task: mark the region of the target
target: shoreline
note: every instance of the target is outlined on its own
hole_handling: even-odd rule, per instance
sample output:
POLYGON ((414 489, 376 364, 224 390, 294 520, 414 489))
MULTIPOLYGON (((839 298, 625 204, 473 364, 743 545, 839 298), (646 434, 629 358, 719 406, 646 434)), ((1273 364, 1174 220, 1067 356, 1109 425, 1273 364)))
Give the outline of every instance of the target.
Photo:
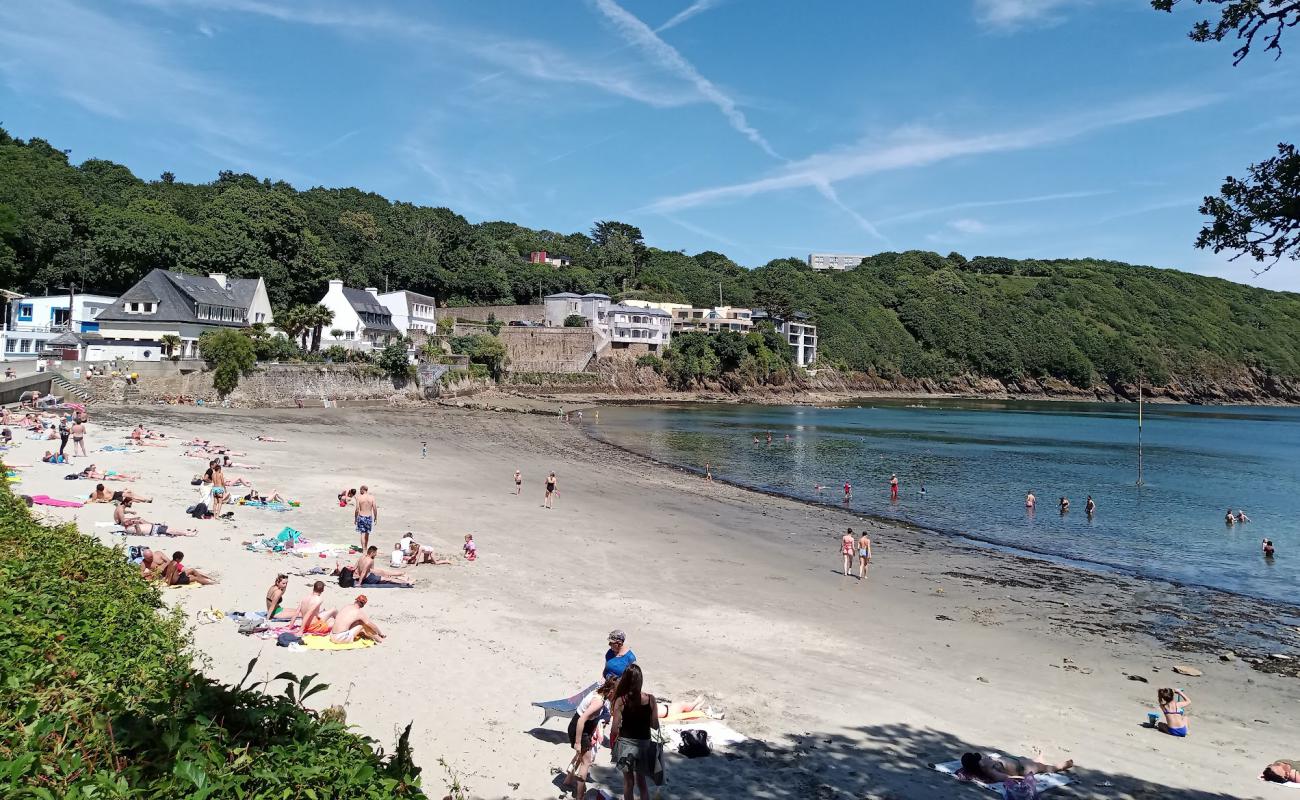
MULTIPOLYGON (((234 521, 198 521, 199 537, 179 540, 133 537, 131 542, 186 550, 186 562, 221 574, 217 586, 163 593, 168 604, 187 611, 255 607, 276 571, 299 572, 315 562, 245 551, 238 542, 291 525, 321 542, 352 542, 351 513, 331 501, 340 484, 369 481, 380 497, 379 545, 408 526, 446 553, 468 529, 479 543, 479 562, 413 569, 416 589, 370 593, 376 619, 390 636, 382 646, 355 653, 296 653, 238 635, 230 623, 196 625, 193 639, 213 675, 236 681, 257 656, 256 676, 316 672, 329 687, 312 705, 347 704, 349 721, 384 743, 413 719, 412 741, 431 796, 442 796, 437 758, 446 758, 481 798, 556 797, 548 771, 568 760, 555 723, 540 728, 530 701, 568 695, 598 672, 605 630, 623 628, 658 695, 681 700, 702 694, 751 740, 705 760, 669 757, 670 792, 681 800, 745 796, 761 785, 772 798, 975 796, 926 766, 970 750, 1066 753, 1079 763, 1073 798, 1256 796, 1258 767, 1287 752, 1290 731, 1300 727, 1300 686, 1272 668, 1297 661, 1252 665, 1218 658, 1234 634, 1272 621, 1271 653, 1296 652, 1300 637, 1271 605, 1137 578, 1101 574, 990 549, 962 539, 725 484, 709 485, 682 468, 650 461, 541 416, 443 408, 242 410, 130 406, 92 409, 92 447, 113 441, 135 422, 232 444, 263 469, 250 473, 263 491, 277 488, 305 503, 288 515, 237 509, 234 521), (1198 701, 1193 737, 1179 741, 1137 727, 1160 684, 1186 685, 1198 701), (840 577, 834 541, 845 525, 866 526, 879 550, 868 581, 840 577), (553 512, 539 509, 541 475, 558 472, 562 493, 553 512), (525 498, 515 498, 508 478, 517 464, 525 473, 525 498), (1196 665, 1203 678, 1169 677, 1174 664, 1196 665), (287 444, 249 442, 253 432, 273 433, 287 444), (1013 724, 988 708, 1021 708, 1013 724)), ((173 449, 146 448, 140 454, 95 453, 103 468, 140 471, 137 489, 156 494, 144 516, 169 520, 192 493, 187 478, 198 466, 173 449)), ((59 468, 25 470, 21 491, 70 495, 59 468)), ((52 512, 103 538, 94 521, 112 514, 107 505, 52 512)), ((615 776, 602 755, 596 782, 608 788, 615 776)), ((295 603, 311 579, 294 575, 289 594, 295 603)), ((325 596, 332 605, 353 593, 330 585, 325 596)))

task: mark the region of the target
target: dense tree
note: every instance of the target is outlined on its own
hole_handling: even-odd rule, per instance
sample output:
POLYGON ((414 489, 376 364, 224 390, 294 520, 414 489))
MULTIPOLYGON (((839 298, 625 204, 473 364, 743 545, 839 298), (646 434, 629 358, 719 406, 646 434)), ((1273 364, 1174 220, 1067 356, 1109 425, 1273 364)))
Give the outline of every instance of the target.
POLYGON ((207 364, 213 368, 213 386, 223 396, 227 395, 236 388, 240 377, 249 374, 256 365, 256 357, 253 345, 248 336, 237 330, 230 329, 211 331, 202 334, 199 341, 200 351, 207 364))

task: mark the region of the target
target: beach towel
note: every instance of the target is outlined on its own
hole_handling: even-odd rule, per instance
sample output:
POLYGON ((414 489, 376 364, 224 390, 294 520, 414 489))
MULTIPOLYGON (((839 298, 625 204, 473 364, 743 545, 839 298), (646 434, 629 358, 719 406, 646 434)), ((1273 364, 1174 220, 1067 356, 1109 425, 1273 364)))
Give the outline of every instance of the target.
POLYGON ((131 452, 136 453, 141 452, 134 448, 126 446, 110 445, 105 445, 98 449, 105 452, 131 452))
POLYGON ((531 705, 542 709, 544 714, 541 724, 545 724, 551 717, 560 717, 566 720, 576 712, 580 701, 588 694, 598 687, 599 683, 592 684, 569 697, 556 700, 544 701, 534 701, 531 705))
POLYGON ((366 638, 346 643, 340 643, 332 641, 329 636, 310 635, 303 637, 304 646, 309 649, 320 650, 347 650, 362 649, 374 646, 375 642, 366 638))
POLYGON ((57 507, 81 508, 84 504, 83 502, 58 499, 44 495, 32 495, 31 499, 34 504, 57 507))
POLYGON ((682 732, 689 730, 701 730, 707 732, 710 744, 715 748, 726 747, 747 741, 749 737, 731 728, 723 721, 705 717, 668 723, 661 720, 660 729, 668 740, 664 749, 676 751, 682 745, 682 732))
MULTIPOLYGON (((953 776, 959 780, 968 782, 996 792, 1003 798, 1007 798, 1006 791, 1002 783, 991 784, 968 778, 964 774, 961 769, 961 760, 955 760, 931 765, 933 769, 953 776)), ((1073 779, 1070 775, 1063 773, 1052 773, 1033 776, 1036 792, 1041 794, 1051 789, 1061 787, 1071 783, 1073 779)), ((985 758, 995 759, 1002 758, 1001 754, 993 752, 984 753, 985 758)))

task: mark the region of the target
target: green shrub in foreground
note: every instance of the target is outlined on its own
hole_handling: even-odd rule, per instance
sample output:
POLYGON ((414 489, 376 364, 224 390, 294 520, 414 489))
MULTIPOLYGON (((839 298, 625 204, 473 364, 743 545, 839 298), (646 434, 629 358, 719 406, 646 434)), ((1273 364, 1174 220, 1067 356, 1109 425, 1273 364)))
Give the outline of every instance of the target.
POLYGON ((0 798, 355 798, 424 797, 408 743, 409 726, 391 757, 376 750, 374 741, 301 706, 304 700, 324 687, 282 672, 283 694, 271 694, 260 684, 245 685, 254 663, 239 686, 224 685, 195 671, 180 612, 164 612, 158 588, 143 582, 119 550, 106 547, 68 525, 51 528, 39 525, 7 487, 0 487, 0 619, 0 744, 0 798))

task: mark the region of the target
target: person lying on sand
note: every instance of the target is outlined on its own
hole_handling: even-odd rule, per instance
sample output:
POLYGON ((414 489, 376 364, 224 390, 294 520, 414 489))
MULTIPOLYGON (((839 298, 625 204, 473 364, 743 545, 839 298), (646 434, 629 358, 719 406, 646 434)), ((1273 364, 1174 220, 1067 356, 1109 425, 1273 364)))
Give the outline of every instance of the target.
POLYGON ((695 699, 689 702, 670 702, 661 700, 657 700, 657 716, 661 719, 672 717, 678 717, 701 710, 704 704, 704 695, 698 695, 695 699))
POLYGON ((242 498, 245 503, 258 503, 264 505, 271 503, 278 503, 286 505, 290 504, 289 500, 276 490, 274 490, 269 494, 260 494, 255 488, 249 487, 249 491, 242 498))
POLYGON ((1030 759, 1005 756, 995 759, 988 758, 978 753, 968 752, 961 757, 962 773, 966 778, 992 784, 1004 782, 1012 778, 1025 777, 1030 774, 1047 774, 1067 771, 1074 766, 1073 760, 1067 760, 1054 766, 1030 759))
POLYGON ((262 435, 257 435, 255 438, 256 441, 263 442, 285 442, 288 440, 262 435))
POLYGON ((112 470, 106 471, 99 471, 95 464, 91 464, 79 473, 81 478, 88 479, 103 480, 126 481, 134 481, 138 479, 138 475, 117 472, 112 470))
POLYGON ((354 567, 354 578, 357 585, 370 584, 390 584, 406 586, 413 585, 405 580, 404 572, 381 569, 375 566, 376 546, 370 545, 354 567))
POLYGON ((98 483, 88 497, 88 502, 97 503, 119 503, 128 498, 134 503, 149 503, 153 502, 152 498, 139 495, 128 489, 116 490, 109 492, 102 483, 98 483))
POLYGON ((184 585, 195 583, 202 585, 211 585, 216 581, 195 569, 186 568, 183 564, 184 552, 177 551, 172 554, 171 559, 162 571, 162 578, 167 585, 184 585))
POLYGON ((1268 782, 1279 783, 1300 783, 1300 771, 1297 767, 1300 761, 1296 760, 1278 760, 1264 768, 1261 779, 1268 782))
POLYGON ((260 469, 259 465, 255 465, 244 463, 232 462, 227 454, 221 457, 221 466, 224 468, 229 468, 260 469))
POLYGON ((190 530, 171 530, 168 525, 161 523, 151 523, 136 515, 132 507, 134 501, 124 497, 114 510, 114 522, 121 526, 125 533, 139 535, 170 536, 196 536, 198 531, 190 530))
POLYGON ((59 464, 68 463, 68 460, 66 456, 62 454, 57 454, 47 450, 41 459, 42 462, 49 463, 57 463, 59 464))
POLYGON ((385 638, 378 626, 365 614, 364 608, 368 601, 367 595, 358 595, 353 603, 339 610, 334 616, 331 628, 330 639, 337 643, 347 643, 362 639, 371 639, 378 643, 382 642, 385 638))
POLYGON ((265 598, 267 619, 291 619, 292 615, 286 614, 282 604, 284 593, 288 585, 288 576, 282 573, 277 575, 273 584, 268 590, 265 598))
POLYGON ((333 619, 337 612, 333 610, 327 611, 322 611, 323 595, 326 585, 323 581, 318 580, 313 585, 312 592, 301 600, 291 620, 291 626, 299 627, 303 634, 327 635, 331 632, 333 619))

